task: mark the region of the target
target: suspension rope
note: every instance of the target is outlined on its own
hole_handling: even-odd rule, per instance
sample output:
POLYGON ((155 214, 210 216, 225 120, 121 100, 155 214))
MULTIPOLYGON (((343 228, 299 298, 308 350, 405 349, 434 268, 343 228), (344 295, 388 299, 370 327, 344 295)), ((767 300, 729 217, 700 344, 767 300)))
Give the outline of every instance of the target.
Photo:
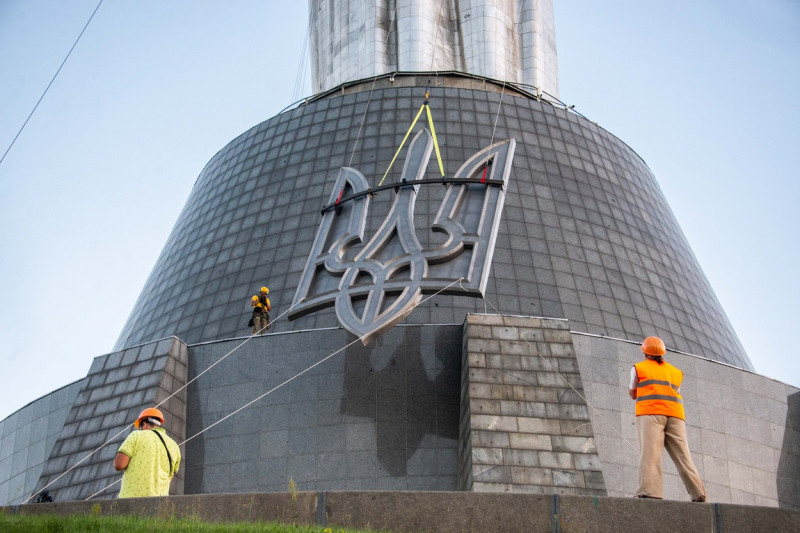
MULTIPOLYGON (((252 334, 239 344, 189 381, 155 406, 157 408, 186 388, 192 383, 247 343, 257 335, 261 334, 266 330, 266 326, 256 333, 252 334)), ((51 486, 82 463, 91 457, 101 449, 115 440, 135 424, 131 423, 124 427, 118 432, 85 456, 72 466, 39 490, 38 492, 45 490, 51 486)), ((292 308, 301 303, 302 300, 291 306, 270 323, 275 323, 292 310, 292 308)), ((36 495, 32 494, 22 503, 25 504, 36 495)))
MULTIPOLYGON (((373 93, 378 78, 380 74, 376 73, 371 86, 367 101, 356 138, 354 142, 350 157, 348 163, 348 167, 351 167, 355 152, 357 148, 361 133, 363 129, 373 93)), ((390 20, 384 43, 384 48, 386 48, 394 25, 397 17, 397 4, 395 3, 392 19, 390 20)), ((343 184, 338 196, 337 203, 342 196, 346 185, 343 184)))
MULTIPOLYGON (((287 384, 291 382, 337 355, 356 343, 360 342, 371 333, 366 333, 324 357, 315 363, 285 380, 242 406, 181 442, 177 446, 182 446, 188 442, 255 403, 287 384)), ((459 278, 428 297, 420 301, 418 305, 422 304, 457 284, 463 289, 461 283, 464 278, 459 278)), ((88 500, 121 482, 120 478, 85 499, 88 500)))
MULTIPOLYGON (((438 44, 438 38, 440 26, 440 22, 442 17, 442 11, 444 7, 444 2, 440 2, 440 9, 437 15, 435 36, 433 47, 431 53, 431 64, 428 72, 435 72, 435 75, 438 81, 438 70, 434 71, 433 67, 435 58, 435 54, 436 48, 438 44)), ((428 83, 428 90, 425 91, 428 92, 430 88, 430 83, 431 79, 429 74, 428 83)))
POLYGON ((503 81, 503 84, 497 111, 494 123, 491 139, 489 145, 491 146, 493 143, 493 141, 497 127, 499 116, 501 110, 502 102, 506 85, 506 81, 503 81))
POLYGON ((0 164, 2 163, 31 118, 52 85, 78 43, 84 33, 102 4, 103 0, 100 0, 86 23, 67 54, 59 67, 53 76, 28 116, 8 147, 0 160, 0 164))
POLYGON ((378 185, 379 188, 383 183, 417 122, 424 109, 427 113, 427 117, 433 140, 440 172, 443 180, 446 179, 439 147, 432 116, 429 106, 429 93, 426 89, 425 99, 409 128, 381 180, 378 185))
POLYGON ((312 21, 317 10, 316 7, 318 0, 313 0, 310 5, 306 32, 301 53, 301 55, 292 96, 292 100, 295 101, 300 97, 300 93, 306 77, 308 57, 308 45, 310 40, 312 21))
MULTIPOLYGON (((425 109, 433 140, 440 172, 443 180, 445 179, 445 174, 439 146, 431 111, 430 113, 429 101, 431 85, 431 77, 429 73, 428 81, 425 93, 425 99, 401 143, 394 155, 378 186, 382 185, 419 118, 425 109)), ((444 2, 442 2, 435 22, 436 29, 434 42, 431 51, 431 62, 429 72, 433 72, 436 48, 438 44, 438 38, 444 2)), ((438 71, 436 71, 436 76, 438 80, 438 71)))
MULTIPOLYGON (((181 446, 248 407, 327 361, 363 339, 367 334, 354 340, 324 357, 315 363, 285 380, 254 399, 246 403, 232 412, 188 438, 178 445, 181 446)), ((542 355, 540 351, 530 341, 520 334, 519 336, 529 347, 546 365, 554 373, 579 397, 594 411, 596 417, 608 424, 634 452, 638 452, 628 439, 609 421, 601 414, 599 408, 595 407, 581 392, 577 390, 549 359, 542 355)), ((484 302, 493 308, 501 318, 505 327, 511 327, 519 334, 519 328, 512 324, 506 322, 506 317, 490 300, 484 297, 484 302)), ((417 305, 420 305, 457 284, 463 289, 462 278, 460 278, 423 300, 417 305)), ((86 501, 100 494, 115 485, 121 482, 120 478, 86 498, 86 501)))

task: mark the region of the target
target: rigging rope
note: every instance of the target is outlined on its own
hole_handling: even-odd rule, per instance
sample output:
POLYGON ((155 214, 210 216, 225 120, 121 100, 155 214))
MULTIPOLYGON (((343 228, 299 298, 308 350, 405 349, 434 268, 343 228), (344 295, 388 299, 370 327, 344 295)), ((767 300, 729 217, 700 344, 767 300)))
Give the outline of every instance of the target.
POLYGON ((491 138, 489 145, 491 146, 493 143, 493 141, 497 127, 500 112, 506 84, 504 80, 503 84, 497 111, 491 138))
MULTIPOLYGON (((40 492, 47 489, 63 477, 103 448, 115 440, 135 424, 131 423, 126 426, 84 457, 46 485, 37 491, 40 492)), ((221 362, 240 348, 254 337, 263 332, 263 328, 258 333, 250 335, 246 339, 193 378, 166 398, 154 406, 157 408, 186 388, 192 383, 198 379, 212 368, 221 362)), ((278 316, 270 323, 275 323, 285 315, 290 312, 292 308, 302 302, 302 300, 291 306, 283 313, 278 316)), ((25 504, 36 495, 33 494, 22 503, 25 504)))
POLYGON ((86 23, 56 72, 53 76, 42 94, 31 111, 0 160, 0 165, 2 163, 31 118, 52 85, 78 43, 84 33, 102 4, 103 0, 100 0, 86 23))
MULTIPOLYGON (((366 117, 371 101, 376 82, 380 74, 376 73, 375 77, 374 77, 362 118, 348 163, 348 167, 352 167, 352 162, 365 121, 366 117)), ((397 3, 395 3, 392 19, 390 20, 386 35, 384 42, 384 48, 386 48, 396 19, 397 11, 397 3)), ((338 204, 338 199, 341 199, 343 193, 346 185, 343 184, 338 196, 337 202, 338 204)))
POLYGON ((307 71, 308 55, 308 46, 310 39, 312 22, 314 19, 314 15, 316 12, 316 7, 318 0, 314 0, 309 7, 309 12, 306 32, 297 73, 294 87, 292 95, 292 101, 298 100, 304 84, 307 71))
MULTIPOLYGON (((550 360, 541 354, 537 347, 521 334, 518 327, 511 323, 507 323, 504 315, 491 301, 484 297, 484 302, 493 308, 501 318, 506 326, 514 329, 522 340, 527 344, 533 354, 539 357, 546 364, 550 371, 558 375, 561 380, 579 397, 592 409, 596 417, 606 423, 632 450, 635 455, 638 451, 619 429, 601 414, 600 409, 596 407, 579 391, 569 381, 550 360)), ((364 336, 354 340, 324 357, 310 366, 294 375, 210 425, 178 444, 181 446, 260 400, 318 366, 362 340, 364 336)), ((464 278, 460 278, 421 301, 420 305, 457 284, 461 285, 464 278)), ((85 499, 89 500, 121 482, 120 478, 85 499)), ((590 419, 587 424, 591 423, 590 419)))
MULTIPOLYGON (((232 412, 191 436, 187 438, 177 445, 181 446, 243 410, 277 390, 320 365, 360 341, 371 333, 367 333, 345 345, 324 357, 315 363, 285 380, 254 399, 246 403, 232 412)), ((422 304, 457 284, 461 284, 464 278, 459 278, 428 297, 420 301, 418 305, 422 304)), ((85 499, 88 500, 121 482, 120 478, 85 499)))
MULTIPOLYGON (((500 112, 506 84, 504 80, 499 102, 491 138, 489 145, 490 147, 493 143, 493 141, 497 127, 500 112)), ((483 172, 480 182, 485 184, 486 180, 486 176, 489 166, 492 162, 492 158, 488 158, 484 165, 483 172)))
POLYGON ((378 185, 380 187, 383 183, 413 129, 424 109, 427 113, 428 125, 430 126, 438 163, 442 178, 444 179, 445 175, 441 156, 432 117, 429 106, 429 93, 426 89, 425 100, 411 124, 400 145, 394 155, 387 169, 378 185))

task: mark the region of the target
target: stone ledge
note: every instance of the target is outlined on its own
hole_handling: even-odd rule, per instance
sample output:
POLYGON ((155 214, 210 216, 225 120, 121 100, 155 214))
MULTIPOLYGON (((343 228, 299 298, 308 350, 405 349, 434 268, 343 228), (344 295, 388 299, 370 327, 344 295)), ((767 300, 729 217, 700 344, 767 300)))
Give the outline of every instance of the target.
POLYGON ((663 531, 667 523, 669 530, 687 532, 733 532, 800 531, 800 511, 774 508, 723 504, 698 504, 676 501, 547 494, 513 494, 458 492, 332 491, 325 492, 276 493, 212 494, 119 500, 73 501, 0 507, 0 512, 11 514, 49 514, 65 516, 75 514, 126 515, 153 517, 197 518, 212 522, 271 521, 312 525, 413 532, 434 531, 445 533, 475 531, 511 532, 516 531, 599 531, 615 533, 663 531))

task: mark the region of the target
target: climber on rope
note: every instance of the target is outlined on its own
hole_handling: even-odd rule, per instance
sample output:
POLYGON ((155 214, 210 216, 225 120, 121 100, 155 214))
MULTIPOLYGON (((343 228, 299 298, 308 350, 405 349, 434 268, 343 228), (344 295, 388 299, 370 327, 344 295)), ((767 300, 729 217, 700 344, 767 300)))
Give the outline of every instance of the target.
POLYGON ((252 326, 252 335, 262 334, 271 328, 269 313, 271 310, 271 305, 268 297, 269 289, 265 286, 260 289, 260 294, 252 296, 250 305, 253 307, 252 317, 248 325, 252 326))

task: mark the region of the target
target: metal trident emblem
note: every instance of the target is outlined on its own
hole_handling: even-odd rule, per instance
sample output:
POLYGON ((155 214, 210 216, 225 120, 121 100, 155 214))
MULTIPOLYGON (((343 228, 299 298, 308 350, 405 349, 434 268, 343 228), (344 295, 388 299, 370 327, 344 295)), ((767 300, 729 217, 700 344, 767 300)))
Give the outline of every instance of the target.
POLYGON ((335 305, 336 315, 342 326, 362 339, 364 344, 411 313, 426 293, 430 294, 451 287, 444 293, 482 297, 487 283, 497 233, 515 148, 513 138, 498 142, 476 153, 462 165, 453 178, 446 181, 423 179, 433 146, 431 136, 427 129, 421 129, 409 146, 400 182, 381 188, 397 190, 393 205, 377 232, 352 259, 345 259, 348 250, 363 241, 371 194, 380 189, 370 189, 364 176, 354 168, 344 167, 340 170, 297 289, 289 320, 335 305), (431 229, 445 235, 445 242, 432 249, 423 249, 417 237, 414 225, 414 207, 419 185, 445 182, 447 190, 431 229))

